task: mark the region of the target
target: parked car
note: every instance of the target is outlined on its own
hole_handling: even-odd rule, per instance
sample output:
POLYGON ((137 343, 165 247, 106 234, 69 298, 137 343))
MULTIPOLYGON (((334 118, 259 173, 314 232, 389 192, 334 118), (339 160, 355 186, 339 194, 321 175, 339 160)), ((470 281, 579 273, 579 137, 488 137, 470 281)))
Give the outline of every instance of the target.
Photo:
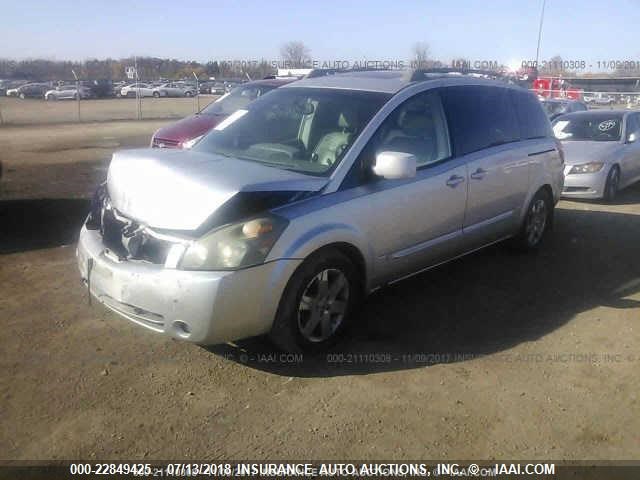
POLYGON ((160 97, 190 97, 196 94, 196 90, 189 85, 178 83, 172 82, 174 83, 166 83, 154 88, 152 95, 157 98, 160 97))
MULTIPOLYGON (((50 100, 78 99, 78 88, 74 85, 63 85, 53 89, 49 90, 45 92, 44 96, 45 100, 52 101, 50 100)), ((81 99, 85 99, 92 98, 92 92, 90 88, 81 86, 79 88, 79 94, 81 99)))
POLYGON ((378 71, 328 76, 291 83, 261 97, 228 117, 190 151, 140 149, 114 153, 106 183, 94 197, 92 210, 80 233, 77 254, 78 266, 91 294, 116 312, 150 330, 204 345, 268 333, 277 344, 287 351, 319 351, 333 344, 351 322, 363 297, 379 287, 507 238, 525 250, 538 249, 548 231, 563 184, 562 157, 546 116, 534 94, 502 82, 457 76, 427 77, 421 72, 378 71))
MULTIPOLYGON (((89 89, 91 99, 92 98, 111 98, 115 96, 116 92, 116 87, 114 83, 110 80, 106 79, 99 79, 95 80, 88 80, 81 83, 83 87, 89 89)), ((121 89, 124 85, 120 85, 117 89, 121 89)))
POLYGON ((29 83, 18 87, 14 89, 7 90, 7 96, 13 96, 18 97, 22 99, 31 98, 44 98, 44 93, 51 88, 48 84, 40 83, 29 83))
POLYGON ((27 80, 20 80, 4 79, 0 81, 0 96, 7 96, 7 91, 16 89, 22 85, 29 83, 27 80))
POLYGON ((213 94, 219 95, 223 95, 228 92, 227 91, 227 85, 223 82, 215 82, 210 88, 210 93, 213 94))
POLYGON ((541 103, 548 116, 550 121, 552 121, 559 116, 563 114, 579 111, 584 111, 588 110, 587 105, 582 102, 564 99, 544 99, 541 103))
POLYGON ((554 134, 563 143, 566 163, 563 196, 571 198, 584 198, 614 200, 619 190, 640 180, 640 113, 621 110, 592 110, 587 112, 578 112, 558 117, 553 124, 554 134))
POLYGON ((154 93, 154 87, 146 83, 134 83, 121 88, 121 93, 120 91, 122 97, 135 97, 138 95, 141 97, 152 97, 154 93))
POLYGON ((123 87, 127 86, 127 83, 123 81, 118 81, 113 83, 113 87, 114 93, 116 97, 120 97, 122 96, 121 91, 123 87))
POLYGON ((249 103, 267 92, 291 82, 292 80, 261 80, 245 84, 210 104, 197 114, 185 118, 177 122, 162 128, 155 132, 151 140, 151 146, 159 148, 178 148, 191 147, 207 132, 221 122, 236 110, 246 107, 249 103))
POLYGON ((213 84, 213 82, 209 81, 204 81, 199 83, 199 93, 202 94, 210 94, 211 92, 211 88, 213 84))
POLYGON ((617 102, 616 101, 615 97, 611 95, 600 93, 598 93, 590 99, 590 103, 597 105, 608 105, 608 106, 612 105, 617 102))

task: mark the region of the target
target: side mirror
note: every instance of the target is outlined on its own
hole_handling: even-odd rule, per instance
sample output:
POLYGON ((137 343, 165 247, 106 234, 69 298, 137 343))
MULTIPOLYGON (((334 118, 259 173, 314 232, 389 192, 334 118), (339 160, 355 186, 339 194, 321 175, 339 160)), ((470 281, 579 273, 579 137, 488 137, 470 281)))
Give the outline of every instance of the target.
POLYGON ((373 171, 375 175, 388 179, 403 179, 416 177, 416 157, 410 153, 384 151, 376 155, 376 163, 373 167, 373 171))
POLYGON ((638 138, 638 134, 637 132, 633 132, 629 134, 627 138, 627 143, 631 143, 635 142, 638 138))

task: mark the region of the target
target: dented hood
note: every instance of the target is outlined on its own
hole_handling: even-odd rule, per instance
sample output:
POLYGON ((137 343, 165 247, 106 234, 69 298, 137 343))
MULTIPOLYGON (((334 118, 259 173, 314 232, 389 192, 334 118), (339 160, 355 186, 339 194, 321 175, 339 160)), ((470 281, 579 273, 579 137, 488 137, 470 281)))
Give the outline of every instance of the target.
POLYGON ((121 213, 143 224, 162 229, 181 230, 196 230, 225 203, 241 192, 314 192, 324 187, 329 179, 321 178, 263 165, 259 163, 192 151, 153 149, 120 151, 114 154, 108 171, 107 188, 111 203, 121 213))

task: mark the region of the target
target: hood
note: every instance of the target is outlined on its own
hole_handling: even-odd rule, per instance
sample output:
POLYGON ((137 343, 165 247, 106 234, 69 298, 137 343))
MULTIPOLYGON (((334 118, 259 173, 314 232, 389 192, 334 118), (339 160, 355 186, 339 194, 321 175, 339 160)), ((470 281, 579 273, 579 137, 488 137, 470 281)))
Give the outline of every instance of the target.
POLYGON ((154 149, 142 149, 117 152, 113 156, 108 172, 107 187, 111 203, 119 212, 143 224, 161 229, 194 231, 198 229, 223 205, 237 195, 247 192, 317 192, 325 186, 329 179, 311 176, 247 161, 193 151, 154 149))
POLYGON ((219 123, 227 117, 223 115, 216 115, 198 114, 187 117, 169 125, 161 128, 154 134, 154 138, 174 141, 180 143, 202 135, 212 129, 219 123))
POLYGON ((616 141, 563 141, 562 145, 565 155, 565 163, 568 165, 573 165, 591 162, 608 162, 612 160, 621 147, 620 143, 616 141))

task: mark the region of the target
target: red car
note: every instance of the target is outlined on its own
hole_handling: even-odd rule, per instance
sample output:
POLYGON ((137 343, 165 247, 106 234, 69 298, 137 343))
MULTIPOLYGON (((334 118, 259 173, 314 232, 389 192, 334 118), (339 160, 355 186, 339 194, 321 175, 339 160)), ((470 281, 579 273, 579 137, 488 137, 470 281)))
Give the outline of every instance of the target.
POLYGON ((249 103, 267 92, 296 80, 297 79, 269 79, 249 82, 239 86, 209 105, 199 112, 170 125, 163 127, 156 131, 151 140, 151 146, 157 148, 189 148, 205 134, 236 110, 245 108, 249 103))

